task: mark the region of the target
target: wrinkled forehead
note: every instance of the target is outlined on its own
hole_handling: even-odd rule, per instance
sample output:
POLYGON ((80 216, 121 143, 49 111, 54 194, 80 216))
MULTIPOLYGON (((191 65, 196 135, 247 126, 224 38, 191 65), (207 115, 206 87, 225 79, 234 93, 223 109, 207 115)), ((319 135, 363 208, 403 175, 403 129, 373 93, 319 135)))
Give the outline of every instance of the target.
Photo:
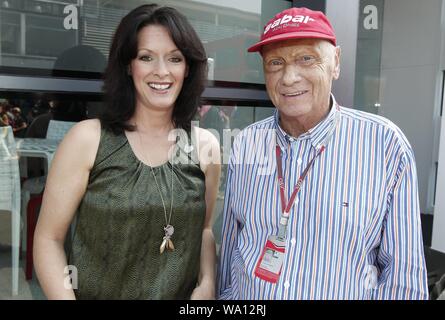
POLYGON ((309 51, 318 53, 321 55, 325 55, 329 53, 334 51, 335 47, 332 43, 326 40, 322 39, 306 38, 308 39, 292 39, 276 42, 266 45, 262 49, 261 54, 263 58, 270 54, 277 54, 279 53, 290 52, 309 51))

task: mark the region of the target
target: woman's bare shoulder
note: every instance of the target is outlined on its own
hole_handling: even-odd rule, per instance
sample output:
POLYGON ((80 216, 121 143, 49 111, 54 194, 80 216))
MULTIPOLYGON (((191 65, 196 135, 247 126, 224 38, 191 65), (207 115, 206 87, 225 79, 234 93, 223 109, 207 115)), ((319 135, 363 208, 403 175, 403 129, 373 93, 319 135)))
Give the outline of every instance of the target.
POLYGON ((101 130, 101 125, 99 119, 87 119, 89 120, 84 120, 77 123, 71 128, 65 136, 58 149, 58 152, 72 156, 75 155, 78 160, 84 162, 89 168, 93 165, 96 155, 100 140, 101 130))

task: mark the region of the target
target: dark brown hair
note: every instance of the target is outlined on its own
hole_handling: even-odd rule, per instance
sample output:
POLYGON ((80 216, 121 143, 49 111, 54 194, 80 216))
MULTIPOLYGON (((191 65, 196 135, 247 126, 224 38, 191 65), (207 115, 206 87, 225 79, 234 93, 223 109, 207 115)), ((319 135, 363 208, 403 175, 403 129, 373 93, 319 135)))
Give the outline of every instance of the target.
POLYGON ((175 127, 189 130, 194 116, 200 103, 200 98, 205 86, 207 74, 207 58, 203 45, 195 31, 185 17, 175 9, 170 7, 160 7, 155 4, 138 6, 126 15, 121 21, 114 35, 110 50, 108 64, 104 76, 104 85, 105 103, 104 108, 99 117, 103 126, 117 134, 127 130, 131 131, 135 128, 127 122, 134 114, 136 105, 135 88, 132 77, 128 73, 128 68, 132 60, 137 57, 138 39, 138 32, 147 25, 160 25, 167 29, 174 43, 184 56, 188 67, 188 75, 174 106, 172 117, 175 127))

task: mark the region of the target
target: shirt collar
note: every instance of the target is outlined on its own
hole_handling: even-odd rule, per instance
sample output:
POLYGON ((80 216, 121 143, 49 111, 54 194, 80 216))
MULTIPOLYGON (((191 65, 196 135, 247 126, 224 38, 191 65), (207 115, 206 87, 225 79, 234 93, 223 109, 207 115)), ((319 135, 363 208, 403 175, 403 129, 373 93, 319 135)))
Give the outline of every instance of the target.
POLYGON ((274 120, 276 132, 276 137, 277 143, 284 152, 293 141, 309 139, 311 143, 314 148, 319 148, 322 144, 326 143, 326 140, 333 131, 337 123, 336 118, 339 116, 340 108, 335 99, 331 93, 331 98, 332 102, 330 111, 326 117, 314 127, 310 129, 296 138, 291 136, 283 130, 279 123, 279 111, 275 109, 274 120))

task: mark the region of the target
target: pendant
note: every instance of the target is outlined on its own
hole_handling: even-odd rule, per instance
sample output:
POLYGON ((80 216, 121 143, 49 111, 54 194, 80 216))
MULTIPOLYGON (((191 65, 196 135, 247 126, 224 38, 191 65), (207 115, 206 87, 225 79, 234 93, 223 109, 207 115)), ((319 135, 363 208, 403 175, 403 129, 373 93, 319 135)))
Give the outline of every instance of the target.
POLYGON ((173 243, 174 242, 170 239, 168 239, 167 244, 167 249, 172 250, 170 251, 174 251, 175 249, 173 243))
POLYGON ((162 254, 164 252, 167 242, 168 241, 164 238, 160 247, 160 254, 162 254))
POLYGON ((171 225, 166 225, 168 226, 164 227, 165 236, 171 237, 173 235, 174 231, 174 227, 171 225))
POLYGON ((171 239, 172 234, 173 236, 174 231, 174 227, 170 225, 166 225, 168 226, 164 227, 165 237, 164 235, 163 240, 160 247, 160 254, 162 254, 165 250, 166 248, 171 251, 174 251, 175 249, 174 244, 173 246, 173 242, 171 239))

